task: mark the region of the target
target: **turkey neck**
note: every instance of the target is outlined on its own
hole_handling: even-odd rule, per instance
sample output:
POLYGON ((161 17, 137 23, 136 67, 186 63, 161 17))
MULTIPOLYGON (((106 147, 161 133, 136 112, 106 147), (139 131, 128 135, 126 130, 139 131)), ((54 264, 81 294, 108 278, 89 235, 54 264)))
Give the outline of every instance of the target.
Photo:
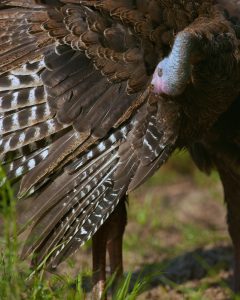
POLYGON ((207 15, 211 14, 213 7, 213 1, 211 0, 200 1, 180 0, 154 0, 144 1, 138 0, 135 7, 145 16, 145 20, 146 30, 139 32, 143 39, 143 45, 146 61, 151 60, 147 64, 151 66, 149 73, 154 70, 157 63, 169 54, 174 41, 175 35, 187 27, 196 19, 201 15, 207 15), (153 52, 157 54, 153 59, 153 52))
POLYGON ((178 98, 177 102, 181 103, 182 115, 182 123, 180 133, 180 140, 185 141, 196 140, 198 140, 205 136, 218 119, 231 105, 238 96, 240 91, 239 87, 240 85, 240 73, 238 61, 228 56, 220 58, 211 57, 211 64, 207 61, 201 63, 193 68, 192 75, 192 83, 187 88, 183 95, 178 98))

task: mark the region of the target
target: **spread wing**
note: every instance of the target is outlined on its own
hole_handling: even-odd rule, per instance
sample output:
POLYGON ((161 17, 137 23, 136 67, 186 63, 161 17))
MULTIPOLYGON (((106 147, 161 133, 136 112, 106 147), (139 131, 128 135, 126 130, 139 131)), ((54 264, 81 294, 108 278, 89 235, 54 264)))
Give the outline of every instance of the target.
MULTIPOLYGON (((28 195, 27 201, 32 201, 32 209, 26 214, 25 219, 33 223, 32 231, 26 243, 23 253, 27 255, 33 252, 36 254, 36 263, 40 263, 47 254, 52 253, 49 257, 52 266, 56 265, 93 235, 114 209, 123 194, 139 185, 165 161, 173 150, 176 137, 175 132, 162 122, 159 116, 164 112, 173 116, 171 125, 176 128, 178 123, 174 106, 169 102, 160 105, 151 92, 150 79, 159 57, 156 50, 155 36, 148 33, 159 29, 132 1, 81 1, 82 5, 76 5, 80 1, 65 0, 66 5, 52 6, 34 5, 32 1, 18 2, 19 7, 0 10, 0 100, 0 152, 8 177, 15 180, 21 179, 20 197, 28 195)), ((6 1, 5 4, 16 5, 16 1, 6 1)))

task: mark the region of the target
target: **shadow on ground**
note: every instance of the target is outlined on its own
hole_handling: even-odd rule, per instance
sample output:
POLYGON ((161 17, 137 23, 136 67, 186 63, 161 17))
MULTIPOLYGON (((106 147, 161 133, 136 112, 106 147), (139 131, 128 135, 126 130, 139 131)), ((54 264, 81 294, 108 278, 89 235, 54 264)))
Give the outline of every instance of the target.
POLYGON ((175 284, 183 284, 189 281, 196 280, 200 280, 206 276, 213 275, 219 272, 229 270, 229 267, 233 264, 232 253, 232 247, 228 246, 218 246, 208 249, 197 249, 195 250, 176 257, 172 259, 169 259, 151 264, 144 265, 135 272, 133 273, 132 282, 133 286, 137 279, 146 277, 150 279, 148 289, 161 285, 169 285, 171 282, 175 284))
MULTIPOLYGON (((177 285, 181 285, 191 281, 198 281, 206 277, 213 276, 224 271, 228 273, 228 277, 224 279, 226 285, 230 285, 231 280, 229 270, 233 263, 232 252, 232 247, 227 245, 225 246, 219 245, 221 246, 217 246, 206 248, 201 248, 188 252, 183 255, 178 256, 171 259, 167 259, 160 262, 142 265, 140 268, 133 273, 131 283, 131 288, 140 280, 147 280, 147 284, 142 292, 145 293, 157 287, 176 287, 177 285)), ((84 289, 87 293, 91 291, 91 277, 86 276, 83 281, 84 289)), ((219 278, 219 282, 209 283, 209 288, 216 286, 217 287, 221 286, 222 279, 219 278)), ((146 299, 156 299, 154 298, 150 298, 146 297, 146 299)), ((218 298, 222 300, 226 298, 218 298)), ((167 299, 173 299, 172 297, 167 299)))

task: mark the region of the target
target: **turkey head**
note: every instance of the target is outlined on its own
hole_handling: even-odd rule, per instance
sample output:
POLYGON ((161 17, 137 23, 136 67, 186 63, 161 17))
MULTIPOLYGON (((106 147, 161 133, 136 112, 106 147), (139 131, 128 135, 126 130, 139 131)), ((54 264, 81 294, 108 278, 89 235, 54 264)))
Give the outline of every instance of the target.
POLYGON ((182 143, 187 143, 193 139, 198 139, 211 127, 221 114, 227 110, 239 93, 239 43, 232 25, 224 16, 217 7, 212 7, 212 16, 200 16, 191 24, 177 34, 171 52, 167 57, 160 61, 155 70, 152 80, 153 92, 164 98, 169 98, 180 105, 179 107, 182 120, 181 135, 182 143))

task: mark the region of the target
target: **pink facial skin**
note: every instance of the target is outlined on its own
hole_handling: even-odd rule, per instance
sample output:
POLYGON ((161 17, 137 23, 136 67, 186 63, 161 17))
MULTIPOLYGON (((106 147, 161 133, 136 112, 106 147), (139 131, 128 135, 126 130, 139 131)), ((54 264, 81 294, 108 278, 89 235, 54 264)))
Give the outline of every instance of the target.
POLYGON ((153 75, 152 81, 153 89, 154 93, 159 94, 165 94, 169 96, 176 96, 182 93, 183 89, 183 84, 185 88, 185 85, 182 79, 181 73, 179 69, 179 65, 180 65, 178 61, 173 61, 174 57, 170 55, 169 57, 162 60, 157 66, 153 75))
POLYGON ((155 70, 155 71, 153 75, 152 81, 151 83, 153 87, 153 92, 157 94, 168 94, 168 91, 166 83, 165 85, 164 82, 163 77, 160 77, 159 74, 159 70, 158 66, 155 70))

